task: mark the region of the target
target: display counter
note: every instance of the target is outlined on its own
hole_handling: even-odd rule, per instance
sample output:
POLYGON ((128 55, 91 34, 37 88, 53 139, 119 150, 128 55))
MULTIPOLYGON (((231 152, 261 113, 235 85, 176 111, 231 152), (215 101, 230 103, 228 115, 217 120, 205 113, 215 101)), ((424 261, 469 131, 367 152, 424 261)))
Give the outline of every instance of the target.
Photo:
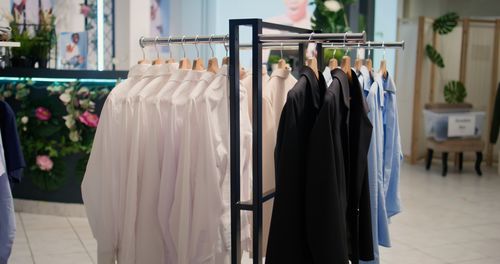
POLYGON ((42 201, 70 203, 82 203, 80 187, 102 107, 107 95, 120 79, 124 79, 127 75, 127 71, 87 71, 40 69, 8 68, 0 70, 0 99, 8 102, 14 110, 18 126, 18 130, 27 166, 24 171, 24 177, 21 182, 12 184, 14 198, 42 201))

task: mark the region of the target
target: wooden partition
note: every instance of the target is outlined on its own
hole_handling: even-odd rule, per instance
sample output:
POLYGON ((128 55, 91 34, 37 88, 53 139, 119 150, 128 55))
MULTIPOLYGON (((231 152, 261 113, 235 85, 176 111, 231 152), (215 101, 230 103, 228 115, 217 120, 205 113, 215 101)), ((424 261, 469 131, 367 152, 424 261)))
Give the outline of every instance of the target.
POLYGON ((468 94, 466 101, 473 104, 476 109, 486 112, 486 121, 483 129, 483 139, 486 143, 486 164, 491 165, 494 157, 493 148, 489 141, 493 104, 497 86, 500 80, 499 75, 500 45, 499 41, 500 33, 500 20, 462 19, 457 27, 449 34, 442 36, 433 32, 432 27, 433 19, 419 16, 418 20, 399 20, 398 37, 407 41, 407 47, 404 53, 397 56, 396 80, 398 89, 401 135, 404 155, 413 164, 425 156, 425 144, 424 123, 422 110, 425 103, 444 102, 443 89, 446 83, 452 80, 460 80, 465 84, 468 94), (442 54, 445 64, 445 68, 441 69, 432 64, 425 54, 425 48, 426 44, 431 44, 442 54))

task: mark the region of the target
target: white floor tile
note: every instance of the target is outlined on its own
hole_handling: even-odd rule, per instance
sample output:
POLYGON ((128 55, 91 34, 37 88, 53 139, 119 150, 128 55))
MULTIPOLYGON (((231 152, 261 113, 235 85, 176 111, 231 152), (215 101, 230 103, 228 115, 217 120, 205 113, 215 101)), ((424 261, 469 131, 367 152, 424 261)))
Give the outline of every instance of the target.
MULTIPOLYGON (((391 219, 390 229, 393 248, 380 248, 381 264, 447 264, 451 263, 464 264, 500 264, 500 176, 496 174, 496 169, 483 168, 484 177, 477 177, 472 170, 472 164, 464 164, 467 168, 466 172, 458 173, 452 168, 447 177, 440 177, 440 164, 435 163, 431 171, 425 171, 423 164, 415 166, 403 165, 401 177, 401 195, 403 212, 391 219)), ((18 213, 16 238, 10 264, 34 264, 46 264, 70 263, 84 264, 97 263, 97 245, 86 218, 56 216, 18 213)), ((252 263, 247 255, 242 263, 252 263)))

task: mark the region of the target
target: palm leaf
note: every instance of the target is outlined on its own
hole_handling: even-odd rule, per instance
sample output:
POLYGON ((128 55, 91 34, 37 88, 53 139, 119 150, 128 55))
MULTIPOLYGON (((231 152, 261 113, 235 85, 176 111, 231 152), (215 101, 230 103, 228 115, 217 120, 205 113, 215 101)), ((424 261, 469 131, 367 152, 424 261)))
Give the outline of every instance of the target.
POLYGON ((434 32, 438 32, 440 35, 444 35, 449 33, 453 31, 453 29, 457 26, 458 22, 459 16, 457 13, 453 12, 449 12, 440 17, 435 20, 433 24, 433 28, 434 32))
POLYGON ((427 43, 425 50, 426 48, 426 55, 428 56, 432 63, 436 64, 438 67, 443 68, 445 67, 443 59, 441 55, 432 45, 428 44, 427 43))
POLYGON ((450 81, 445 85, 444 90, 444 97, 446 102, 449 103, 463 103, 467 95, 467 92, 465 87, 463 83, 459 81, 450 81))

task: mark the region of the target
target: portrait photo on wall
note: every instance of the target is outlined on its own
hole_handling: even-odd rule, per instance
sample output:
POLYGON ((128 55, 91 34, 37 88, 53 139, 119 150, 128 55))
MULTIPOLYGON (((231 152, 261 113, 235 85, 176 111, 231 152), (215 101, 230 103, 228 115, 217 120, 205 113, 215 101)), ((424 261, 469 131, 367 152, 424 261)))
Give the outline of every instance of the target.
POLYGON ((58 68, 63 69, 86 69, 87 65, 87 57, 88 49, 87 32, 63 32, 59 35, 58 42, 58 68))

